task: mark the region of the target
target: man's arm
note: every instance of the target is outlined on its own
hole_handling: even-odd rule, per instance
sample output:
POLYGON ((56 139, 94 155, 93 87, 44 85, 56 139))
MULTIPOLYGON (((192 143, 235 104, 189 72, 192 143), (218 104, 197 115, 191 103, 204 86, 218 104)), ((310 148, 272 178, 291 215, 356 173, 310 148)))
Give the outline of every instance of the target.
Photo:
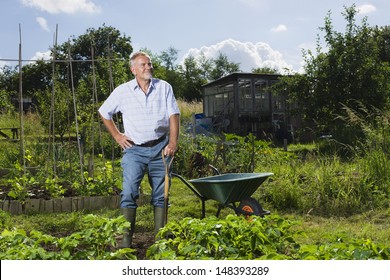
POLYGON ((106 119, 100 114, 103 124, 104 124, 108 131, 121 148, 123 149, 128 148, 133 146, 129 143, 129 141, 130 139, 122 133, 120 132, 112 119, 106 119))
POLYGON ((170 125, 169 142, 165 149, 164 148, 164 153, 165 155, 174 156, 178 148, 179 129, 180 127, 180 115, 178 114, 173 114, 175 115, 171 115, 169 119, 170 125))

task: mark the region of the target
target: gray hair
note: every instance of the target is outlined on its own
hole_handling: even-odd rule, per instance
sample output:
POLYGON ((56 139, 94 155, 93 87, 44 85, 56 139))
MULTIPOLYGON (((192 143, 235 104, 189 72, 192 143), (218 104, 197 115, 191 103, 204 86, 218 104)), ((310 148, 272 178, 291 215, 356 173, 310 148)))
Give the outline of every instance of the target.
POLYGON ((143 56, 149 58, 149 60, 151 60, 150 56, 145 52, 141 51, 135 53, 130 56, 129 63, 130 67, 132 67, 134 63, 134 62, 138 57, 143 56))

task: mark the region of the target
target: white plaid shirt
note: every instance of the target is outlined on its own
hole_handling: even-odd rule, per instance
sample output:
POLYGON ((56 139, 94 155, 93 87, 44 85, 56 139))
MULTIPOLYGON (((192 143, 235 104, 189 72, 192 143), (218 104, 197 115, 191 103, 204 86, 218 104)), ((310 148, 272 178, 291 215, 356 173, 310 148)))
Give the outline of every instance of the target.
POLYGON ((121 112, 124 126, 124 134, 130 138, 136 144, 140 144, 157 139, 169 132, 169 117, 174 114, 180 114, 173 92, 171 85, 165 81, 152 78, 147 94, 144 93, 135 79, 120 85, 112 92, 99 109, 99 113, 106 119, 111 119, 115 113, 121 112))

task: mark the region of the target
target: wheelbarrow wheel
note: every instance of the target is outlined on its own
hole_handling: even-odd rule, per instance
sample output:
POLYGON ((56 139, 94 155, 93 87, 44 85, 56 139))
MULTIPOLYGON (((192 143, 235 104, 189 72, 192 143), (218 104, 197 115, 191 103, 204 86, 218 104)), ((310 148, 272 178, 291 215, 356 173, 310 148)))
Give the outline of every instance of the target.
POLYGON ((270 212, 266 210, 263 209, 259 202, 255 199, 251 197, 249 197, 242 200, 239 205, 238 208, 237 214, 242 214, 247 216, 254 215, 264 217, 262 216, 266 215, 270 214, 270 212))

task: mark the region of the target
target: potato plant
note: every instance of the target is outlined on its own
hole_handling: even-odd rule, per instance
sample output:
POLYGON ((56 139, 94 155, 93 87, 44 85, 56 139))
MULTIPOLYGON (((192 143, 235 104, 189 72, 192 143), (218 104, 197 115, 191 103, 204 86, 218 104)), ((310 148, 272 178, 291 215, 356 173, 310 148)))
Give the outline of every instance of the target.
POLYGON ((43 233, 37 230, 32 230, 28 232, 22 229, 15 228, 11 229, 5 228, 0 235, 0 259, 15 260, 99 260, 122 259, 136 259, 135 250, 130 248, 121 249, 117 249, 116 238, 117 234, 123 233, 124 227, 130 224, 121 216, 114 219, 110 219, 90 214, 83 217, 82 221, 83 225, 83 229, 62 237, 59 237, 43 233))
POLYGON ((147 252, 147 258, 157 260, 198 260, 202 259, 225 260, 251 260, 255 259, 278 260, 302 260, 306 259, 325 260, 337 259, 341 260, 390 259, 390 248, 378 245, 369 240, 347 240, 340 239, 325 244, 301 245, 296 241, 296 237, 305 233, 291 229, 294 223, 277 215, 272 215, 261 218, 256 216, 246 217, 234 215, 228 215, 225 219, 219 219, 213 216, 201 220, 199 219, 186 218, 176 222, 169 223, 158 233, 162 239, 150 247, 147 252))

